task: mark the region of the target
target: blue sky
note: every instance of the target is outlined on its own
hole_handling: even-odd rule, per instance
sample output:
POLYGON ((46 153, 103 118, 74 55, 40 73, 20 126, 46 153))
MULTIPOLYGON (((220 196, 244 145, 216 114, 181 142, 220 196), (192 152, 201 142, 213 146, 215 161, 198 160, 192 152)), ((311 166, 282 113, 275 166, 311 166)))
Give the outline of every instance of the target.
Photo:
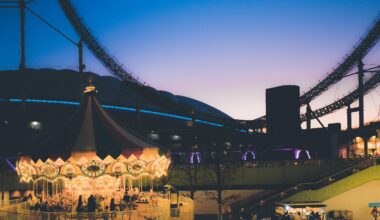
MULTIPOLYGON (((270 1, 249 1, 201 0, 197 1, 131 0, 97 1, 75 0, 73 2, 82 17, 98 39, 126 68, 148 84, 160 90, 166 90, 176 94, 188 96, 212 105, 235 118, 244 119, 252 119, 265 114, 265 88, 285 84, 295 84, 301 86, 301 93, 313 86, 330 72, 352 48, 377 16, 380 9, 380 1, 368 0, 270 1)), ((27 52, 27 66, 33 68, 51 67, 60 69, 65 68, 75 69, 77 57, 76 48, 28 13, 26 34, 27 52)), ((0 9, 0 69, 16 69, 19 61, 19 28, 18 11, 14 9, 0 9)), ((52 0, 36 0, 28 6, 76 40, 77 36, 66 19, 57 2, 52 0)), ((317 108, 333 101, 355 88, 356 84, 356 77, 350 77, 339 83, 312 103, 312 108, 317 108)), ((379 94, 375 91, 365 97, 366 121, 378 119, 380 99, 379 94)), ((105 75, 110 74, 86 49, 85 54, 86 70, 105 75)), ((380 46, 376 46, 364 61, 367 66, 380 63, 380 46)), ((322 118, 325 123, 338 122, 345 124, 345 110, 322 118)))

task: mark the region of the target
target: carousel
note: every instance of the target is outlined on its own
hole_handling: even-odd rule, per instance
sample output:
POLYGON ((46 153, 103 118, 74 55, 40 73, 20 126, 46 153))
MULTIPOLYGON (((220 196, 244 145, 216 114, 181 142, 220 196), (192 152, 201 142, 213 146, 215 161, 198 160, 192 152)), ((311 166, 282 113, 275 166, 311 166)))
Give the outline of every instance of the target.
MULTIPOLYGON (((98 92, 91 83, 85 90, 79 111, 70 119, 56 135, 52 137, 38 148, 28 153, 17 162, 16 168, 21 182, 31 183, 33 190, 32 197, 41 203, 47 202, 61 205, 65 211, 74 212, 78 209, 78 198, 84 198, 83 204, 86 205, 86 198, 95 197, 97 202, 97 210, 104 211, 110 210, 109 204, 113 202, 122 210, 123 204, 133 200, 138 203, 149 203, 150 207, 158 206, 170 208, 170 201, 154 192, 154 187, 157 180, 166 175, 171 161, 167 156, 159 154, 159 149, 156 144, 127 130, 116 123, 100 104, 94 95, 98 92), (45 158, 36 158, 43 154, 45 158)), ((131 204, 124 204, 125 207, 131 204)))
POLYGON ((154 180, 166 175, 170 160, 164 156, 159 156, 158 153, 145 150, 139 158, 134 155, 126 158, 122 155, 116 158, 109 155, 106 158, 102 159, 97 156, 83 156, 76 160, 72 156, 65 161, 60 158, 55 160, 47 159, 44 163, 40 158, 36 163, 32 160, 20 160, 17 164, 17 172, 20 177, 20 182, 33 183, 33 194, 41 194, 43 198, 51 196, 70 194, 73 198, 81 195, 85 197, 98 194, 108 197, 118 198, 123 196, 124 192, 137 189, 141 191, 148 186, 153 191, 154 184, 154 180))

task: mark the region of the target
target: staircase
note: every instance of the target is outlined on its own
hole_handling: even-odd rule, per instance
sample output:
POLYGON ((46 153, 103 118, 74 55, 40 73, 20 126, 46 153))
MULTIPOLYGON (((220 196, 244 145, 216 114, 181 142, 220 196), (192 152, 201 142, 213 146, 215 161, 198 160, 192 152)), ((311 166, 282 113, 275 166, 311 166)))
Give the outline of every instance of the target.
POLYGON ((238 218, 241 216, 249 216, 249 214, 258 210, 262 210, 270 206, 273 206, 276 202, 280 202, 285 198, 305 190, 313 190, 318 189, 338 180, 342 179, 369 167, 379 164, 376 159, 370 158, 365 160, 355 161, 351 164, 332 174, 326 176, 315 181, 309 182, 304 182, 294 185, 294 186, 265 193, 265 192, 235 203, 231 205, 232 212, 234 216, 238 218))

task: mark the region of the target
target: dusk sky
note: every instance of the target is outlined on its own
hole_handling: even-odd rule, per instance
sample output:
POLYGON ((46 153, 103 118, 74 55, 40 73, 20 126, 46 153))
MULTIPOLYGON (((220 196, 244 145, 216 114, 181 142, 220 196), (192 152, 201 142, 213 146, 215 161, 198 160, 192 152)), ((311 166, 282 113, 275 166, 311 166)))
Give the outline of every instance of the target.
MULTIPOLYGON (((79 13, 97 38, 128 70, 145 82, 159 90, 165 90, 174 94, 187 96, 209 104, 238 119, 252 119, 265 115, 265 88, 288 84, 300 85, 301 94, 324 78, 342 59, 346 53, 350 51, 378 15, 380 8, 380 0, 352 0, 256 1, 247 1, 201 0, 197 1, 131 0, 106 1, 74 0, 79 13)), ((26 23, 26 39, 27 67, 32 68, 77 69, 77 55, 75 47, 27 12, 26 23)), ((0 9, 0 70, 17 69, 19 60, 19 24, 18 9, 0 9)), ((60 9, 56 0, 36 0, 28 6, 77 41, 78 37, 60 9)), ((312 108, 316 109, 332 102, 355 88, 357 84, 356 76, 348 78, 334 86, 326 93, 311 103, 312 108)), ((365 96, 365 113, 366 121, 379 120, 380 88, 365 96)), ((86 71, 92 71, 102 75, 110 74, 87 49, 85 55, 86 71)), ((364 60, 366 67, 380 65, 380 44, 377 44, 364 60)), ((341 122, 345 128, 345 109, 321 119, 324 123, 341 122)), ((358 117, 356 113, 353 118, 356 126, 358 117)))

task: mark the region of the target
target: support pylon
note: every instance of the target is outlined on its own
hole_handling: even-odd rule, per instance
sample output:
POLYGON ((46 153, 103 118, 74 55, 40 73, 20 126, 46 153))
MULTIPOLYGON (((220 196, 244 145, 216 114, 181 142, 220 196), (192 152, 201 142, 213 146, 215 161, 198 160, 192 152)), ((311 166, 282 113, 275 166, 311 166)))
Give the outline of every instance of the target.
POLYGON ((364 127, 364 90, 363 86, 364 82, 364 74, 363 65, 364 67, 362 60, 359 60, 358 63, 358 79, 359 97, 359 127, 362 128, 364 127))
POLYGON ((312 111, 310 106, 308 102, 306 109, 306 114, 307 122, 306 120, 307 126, 307 130, 310 130, 311 128, 311 113, 312 111))
POLYGON ((350 105, 348 105, 347 108, 347 130, 351 130, 352 128, 352 115, 351 117, 352 110, 350 105))

